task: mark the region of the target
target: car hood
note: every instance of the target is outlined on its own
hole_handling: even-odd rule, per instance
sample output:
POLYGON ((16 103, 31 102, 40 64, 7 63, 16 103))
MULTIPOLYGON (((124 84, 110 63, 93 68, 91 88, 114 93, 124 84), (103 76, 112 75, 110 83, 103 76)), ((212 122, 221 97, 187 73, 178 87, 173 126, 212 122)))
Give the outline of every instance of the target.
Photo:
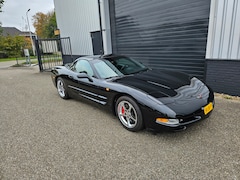
POLYGON ((162 102, 163 104, 167 104, 172 103, 176 101, 186 101, 192 99, 202 99, 206 100, 208 97, 209 91, 206 85, 195 77, 192 78, 186 74, 172 71, 162 70, 148 70, 148 71, 136 74, 131 75, 115 80, 116 82, 138 89, 155 98, 162 102))
POLYGON ((153 96, 156 98, 165 97, 172 97, 176 95, 178 93, 174 90, 186 85, 190 85, 190 77, 185 74, 171 71, 161 70, 149 70, 144 72, 136 74, 129 75, 122 78, 116 80, 118 83, 133 87, 153 96))

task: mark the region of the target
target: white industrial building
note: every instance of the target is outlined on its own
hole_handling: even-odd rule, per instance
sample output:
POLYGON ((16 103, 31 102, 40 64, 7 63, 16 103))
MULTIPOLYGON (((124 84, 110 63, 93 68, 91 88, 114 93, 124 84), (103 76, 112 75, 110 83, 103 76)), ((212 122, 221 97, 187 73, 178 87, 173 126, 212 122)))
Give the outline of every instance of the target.
MULTIPOLYGON (((70 2, 62 0, 58 0, 54 2, 55 4, 55 8, 57 16, 57 23, 60 30, 61 37, 70 37, 72 50, 73 55, 89 55, 93 54, 93 49, 92 38, 91 33, 100 32, 100 19, 99 12, 100 14, 98 2, 97 0, 74 0, 70 2)), ((111 42, 110 25, 109 14, 108 1, 103 1, 100 6, 101 10, 102 23, 101 21, 102 30, 103 44, 105 52, 103 53, 111 53, 111 42)))

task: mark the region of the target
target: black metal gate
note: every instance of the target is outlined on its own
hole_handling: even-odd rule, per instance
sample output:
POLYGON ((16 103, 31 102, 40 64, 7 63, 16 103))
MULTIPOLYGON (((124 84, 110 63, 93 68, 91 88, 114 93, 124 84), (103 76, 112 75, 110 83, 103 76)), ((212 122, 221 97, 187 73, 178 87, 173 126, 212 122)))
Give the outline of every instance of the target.
POLYGON ((47 39, 36 39, 35 42, 35 46, 38 60, 39 68, 40 71, 47 71, 51 70, 52 67, 65 64, 64 62, 66 62, 73 61, 72 57, 72 53, 70 39, 69 37, 65 38, 47 39), (70 61, 69 59, 70 57, 70 61))

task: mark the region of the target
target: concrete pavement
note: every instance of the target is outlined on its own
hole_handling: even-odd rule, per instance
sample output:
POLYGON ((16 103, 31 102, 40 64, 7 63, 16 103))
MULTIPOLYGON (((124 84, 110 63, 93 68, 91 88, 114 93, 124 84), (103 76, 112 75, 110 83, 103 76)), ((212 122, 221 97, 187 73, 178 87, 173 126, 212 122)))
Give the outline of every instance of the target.
POLYGON ((211 117, 190 127, 184 131, 175 133, 167 132, 154 135, 150 132, 144 131, 137 133, 130 132, 123 128, 116 118, 110 113, 84 102, 73 100, 63 100, 59 98, 56 90, 51 81, 50 73, 39 73, 37 66, 27 68, 8 68, 0 69, 0 179, 6 180, 37 179, 134 179, 199 179, 236 180, 240 179, 240 124, 239 120, 240 114, 240 101, 228 100, 220 97, 216 97, 216 106, 211 117))

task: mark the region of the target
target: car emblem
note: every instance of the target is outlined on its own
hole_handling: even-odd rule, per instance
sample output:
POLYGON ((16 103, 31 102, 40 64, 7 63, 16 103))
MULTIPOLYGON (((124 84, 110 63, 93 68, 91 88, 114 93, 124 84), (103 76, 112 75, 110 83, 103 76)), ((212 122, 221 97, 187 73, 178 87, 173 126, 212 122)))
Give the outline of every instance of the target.
POLYGON ((197 95, 197 99, 202 99, 202 94, 198 94, 200 95, 197 95))

